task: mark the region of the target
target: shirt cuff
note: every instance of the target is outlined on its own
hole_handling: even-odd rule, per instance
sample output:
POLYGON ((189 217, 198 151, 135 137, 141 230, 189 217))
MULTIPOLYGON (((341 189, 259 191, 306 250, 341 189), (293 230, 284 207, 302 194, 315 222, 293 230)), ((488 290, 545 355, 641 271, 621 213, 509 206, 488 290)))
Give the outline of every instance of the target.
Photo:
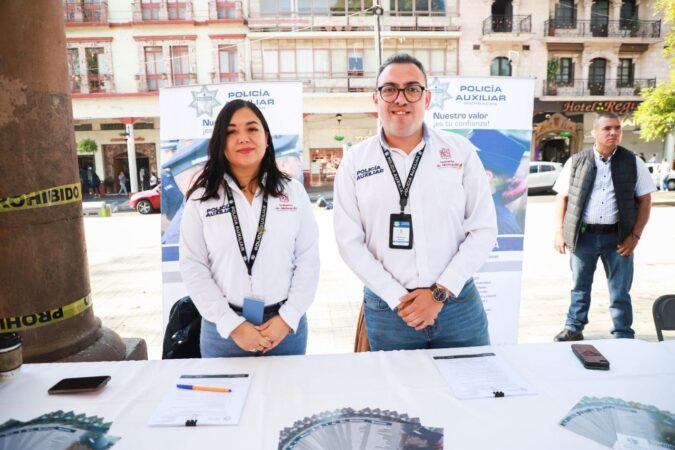
POLYGON ((447 273, 442 275, 436 282, 447 288, 452 294, 454 297, 458 297, 465 284, 468 279, 455 273, 447 273))
POLYGON ((286 302, 279 310, 279 314, 286 324, 291 328, 294 334, 297 329, 298 325, 301 318, 304 313, 298 311, 291 306, 286 302))
POLYGON ((216 326, 217 330, 221 336, 225 339, 229 338, 232 331, 238 327, 242 323, 246 320, 241 316, 238 315, 231 310, 229 310, 217 321, 216 326))
POLYGON ((392 311, 396 309, 399 306, 401 297, 402 297, 408 294, 408 290, 397 284, 392 286, 383 292, 383 296, 376 292, 380 298, 388 304, 392 311))

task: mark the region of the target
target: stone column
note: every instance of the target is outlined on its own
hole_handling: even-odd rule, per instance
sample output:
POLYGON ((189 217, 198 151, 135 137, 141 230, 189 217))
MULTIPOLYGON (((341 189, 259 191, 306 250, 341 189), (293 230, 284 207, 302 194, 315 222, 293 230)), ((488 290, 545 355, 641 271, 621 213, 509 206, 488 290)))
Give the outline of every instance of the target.
POLYGON ((0 204, 0 293, 0 333, 17 330, 23 338, 23 353, 25 362, 43 362, 59 360, 120 360, 125 358, 126 346, 115 333, 102 327, 93 311, 82 215, 81 190, 76 153, 66 55, 63 1, 43 1, 5 0, 0 3, 0 53, 2 60, 0 67, 0 204))

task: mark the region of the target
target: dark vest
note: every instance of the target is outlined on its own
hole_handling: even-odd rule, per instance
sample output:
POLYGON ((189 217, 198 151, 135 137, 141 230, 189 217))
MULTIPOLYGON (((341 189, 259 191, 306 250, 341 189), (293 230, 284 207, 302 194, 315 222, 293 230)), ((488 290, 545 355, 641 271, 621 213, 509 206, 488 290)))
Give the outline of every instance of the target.
MULTIPOLYGON (((566 245, 574 252, 578 238, 584 210, 593 187, 597 171, 592 147, 572 156, 570 182, 567 207, 564 219, 563 232, 566 245)), ((631 151, 619 146, 611 159, 611 173, 618 211, 619 218, 618 227, 618 241, 622 242, 632 231, 636 221, 637 213, 637 205, 634 193, 637 180, 637 168, 635 156, 631 151)))

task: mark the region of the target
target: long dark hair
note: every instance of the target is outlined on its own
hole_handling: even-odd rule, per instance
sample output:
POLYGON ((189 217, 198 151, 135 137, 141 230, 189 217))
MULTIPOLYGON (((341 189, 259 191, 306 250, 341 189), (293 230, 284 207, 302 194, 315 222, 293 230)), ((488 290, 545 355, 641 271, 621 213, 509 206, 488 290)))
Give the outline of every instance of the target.
POLYGON ((227 129, 235 112, 243 108, 248 108, 257 116, 263 127, 267 137, 267 146, 256 179, 261 185, 263 193, 276 197, 283 192, 285 182, 290 181, 290 177, 279 170, 276 163, 274 147, 270 130, 267 122, 259 108, 254 103, 244 100, 232 100, 225 105, 217 117, 208 147, 208 159, 203 170, 186 194, 186 199, 190 197, 197 188, 204 188, 205 192, 198 200, 203 201, 213 198, 219 198, 218 191, 224 182, 224 174, 230 175, 241 188, 243 186, 232 172, 230 164, 225 155, 225 149, 227 134, 227 129))

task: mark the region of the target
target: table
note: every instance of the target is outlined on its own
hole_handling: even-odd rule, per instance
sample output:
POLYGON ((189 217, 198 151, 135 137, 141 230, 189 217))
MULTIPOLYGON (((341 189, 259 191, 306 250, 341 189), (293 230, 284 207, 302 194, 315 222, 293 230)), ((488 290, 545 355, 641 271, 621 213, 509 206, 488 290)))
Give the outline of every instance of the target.
POLYGON ((405 351, 283 357, 81 363, 26 364, 20 374, 10 381, 0 383, 0 424, 11 418, 24 421, 60 409, 101 416, 113 423, 108 434, 122 437, 113 449, 276 449, 280 430, 307 416, 344 407, 388 409, 420 418, 423 425, 444 428, 446 449, 593 449, 602 447, 559 426, 558 422, 582 396, 609 396, 654 405, 661 409, 675 411, 675 341, 656 343, 628 340, 591 341, 611 362, 610 372, 585 370, 572 353, 568 343, 513 345, 426 351, 405 351), (223 427, 163 428, 148 427, 147 423, 159 403, 182 373, 233 373, 250 372, 254 376, 240 425, 223 427), (538 395, 470 400, 456 399, 431 360, 432 355, 475 353, 492 351, 500 355, 536 388, 538 395), (106 388, 97 393, 62 396, 48 396, 46 390, 62 377, 108 375, 113 378, 106 388))

